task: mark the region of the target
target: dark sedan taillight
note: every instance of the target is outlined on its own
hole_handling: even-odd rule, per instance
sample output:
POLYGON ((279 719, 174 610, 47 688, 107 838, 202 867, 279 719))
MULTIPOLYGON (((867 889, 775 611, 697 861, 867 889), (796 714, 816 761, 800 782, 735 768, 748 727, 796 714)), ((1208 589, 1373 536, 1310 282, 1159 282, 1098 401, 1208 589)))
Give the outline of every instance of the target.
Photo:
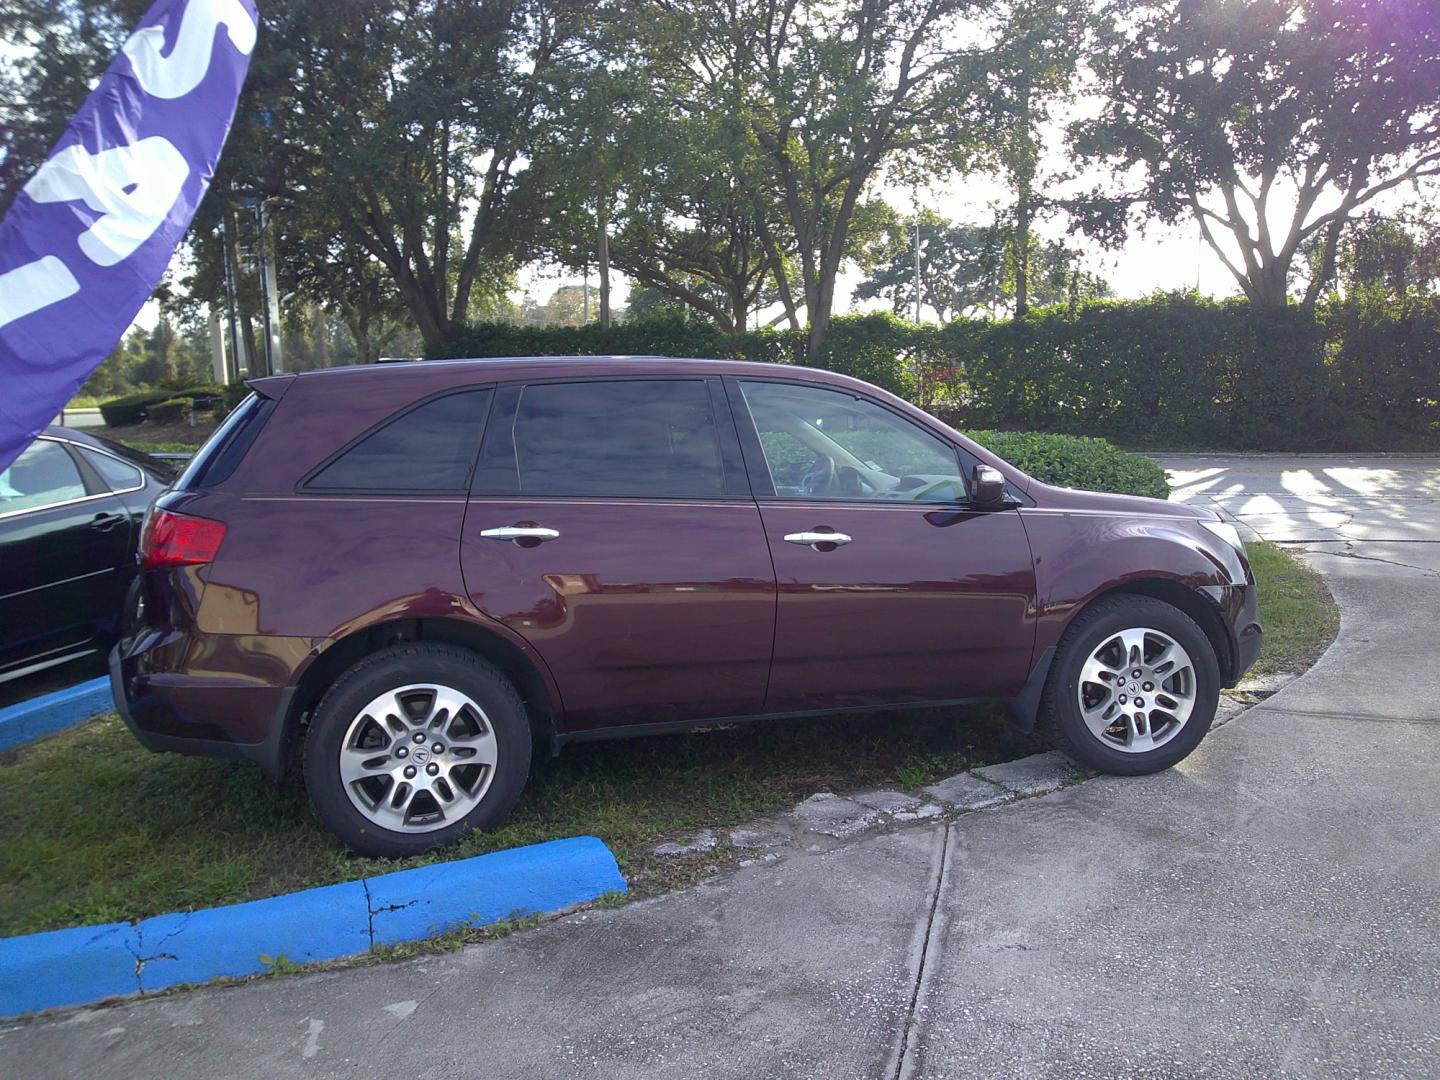
POLYGON ((225 536, 226 528, 222 522, 155 508, 147 517, 140 545, 139 555, 142 568, 147 570, 208 563, 213 560, 225 536))

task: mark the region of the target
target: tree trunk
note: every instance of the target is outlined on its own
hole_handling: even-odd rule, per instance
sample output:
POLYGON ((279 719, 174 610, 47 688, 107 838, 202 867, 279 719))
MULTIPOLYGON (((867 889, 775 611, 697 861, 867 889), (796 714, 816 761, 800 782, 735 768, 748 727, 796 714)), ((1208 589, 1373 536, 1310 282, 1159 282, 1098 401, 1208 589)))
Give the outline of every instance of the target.
POLYGON ((1032 191, 1030 179, 1026 177, 1020 180, 1016 216, 1016 224, 1014 240, 1015 275, 1015 318, 1022 318, 1028 310, 1028 289, 1030 238, 1033 214, 1032 191))
POLYGON ((602 330, 609 330, 611 323, 610 282, 610 260, 608 236, 608 196, 602 187, 598 213, 598 240, 597 244, 599 287, 599 323, 602 330))
POLYGON ((1028 289, 1030 242, 1034 210, 1034 196, 1033 191, 1037 154, 1033 129, 1034 125, 1031 109, 1031 87, 1027 78, 1018 89, 1017 113, 1018 144, 1015 148, 1014 172, 1017 194, 1015 229, 1013 248, 1015 280, 1015 318, 1022 318, 1028 310, 1028 289))

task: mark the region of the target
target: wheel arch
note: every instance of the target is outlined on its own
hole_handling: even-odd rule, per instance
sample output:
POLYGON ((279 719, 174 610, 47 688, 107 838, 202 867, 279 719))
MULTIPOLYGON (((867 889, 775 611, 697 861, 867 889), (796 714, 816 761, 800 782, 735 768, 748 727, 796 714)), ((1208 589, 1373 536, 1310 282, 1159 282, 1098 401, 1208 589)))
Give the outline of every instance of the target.
POLYGON ((1098 602, 1111 597, 1130 595, 1147 596, 1169 604, 1190 617, 1200 628, 1212 645, 1220 672, 1222 686, 1232 686, 1236 660, 1236 650, 1219 612, 1199 591, 1171 578, 1143 577, 1126 581, 1093 596, 1082 605, 1078 606, 1066 623, 1066 629, 1084 612, 1098 602))
POLYGON ((546 741, 553 751, 558 747, 557 722, 561 708, 558 690, 540 659, 502 634, 470 620, 437 617, 393 619, 360 627, 330 643, 303 670, 285 707, 283 726, 286 748, 293 746, 305 720, 333 681, 361 658, 394 644, 423 641, 460 646, 486 659, 511 681, 522 699, 533 735, 546 741))

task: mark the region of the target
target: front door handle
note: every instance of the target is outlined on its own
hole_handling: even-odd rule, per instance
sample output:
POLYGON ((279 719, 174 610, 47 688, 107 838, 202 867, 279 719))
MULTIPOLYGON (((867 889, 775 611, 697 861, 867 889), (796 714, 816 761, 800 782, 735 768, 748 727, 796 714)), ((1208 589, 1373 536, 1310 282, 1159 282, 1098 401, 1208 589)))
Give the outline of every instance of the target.
POLYGON ((810 546, 816 550, 827 550, 820 545, 829 545, 836 547, 851 543, 852 539, 849 535, 832 531, 806 531, 784 535, 784 541, 791 543, 810 546))
POLYGON ((560 534, 557 530, 539 526, 505 526, 481 530, 480 537, 498 540, 515 541, 527 540, 542 542, 559 538, 560 534))
POLYGON ((103 513, 95 514, 90 526, 98 531, 110 531, 125 520, 125 515, 117 513, 103 513))

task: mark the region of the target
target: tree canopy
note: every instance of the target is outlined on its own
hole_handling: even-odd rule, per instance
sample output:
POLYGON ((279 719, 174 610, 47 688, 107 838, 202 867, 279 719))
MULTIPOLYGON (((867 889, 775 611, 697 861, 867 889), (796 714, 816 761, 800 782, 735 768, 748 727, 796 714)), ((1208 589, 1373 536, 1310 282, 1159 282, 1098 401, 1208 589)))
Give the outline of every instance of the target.
POLYGON ((1298 253, 1314 237, 1320 254, 1302 299, 1312 305, 1328 279, 1344 227, 1362 206, 1398 186, 1440 174, 1440 22, 1434 4, 1409 0, 1112 0, 1103 10, 1104 28, 1089 61, 1104 101, 1098 117, 1074 125, 1073 146, 1081 156, 1111 166, 1116 182, 1078 204, 1091 234, 1115 241, 1134 211, 1168 223, 1191 217, 1248 299, 1259 307, 1284 307, 1298 253))

